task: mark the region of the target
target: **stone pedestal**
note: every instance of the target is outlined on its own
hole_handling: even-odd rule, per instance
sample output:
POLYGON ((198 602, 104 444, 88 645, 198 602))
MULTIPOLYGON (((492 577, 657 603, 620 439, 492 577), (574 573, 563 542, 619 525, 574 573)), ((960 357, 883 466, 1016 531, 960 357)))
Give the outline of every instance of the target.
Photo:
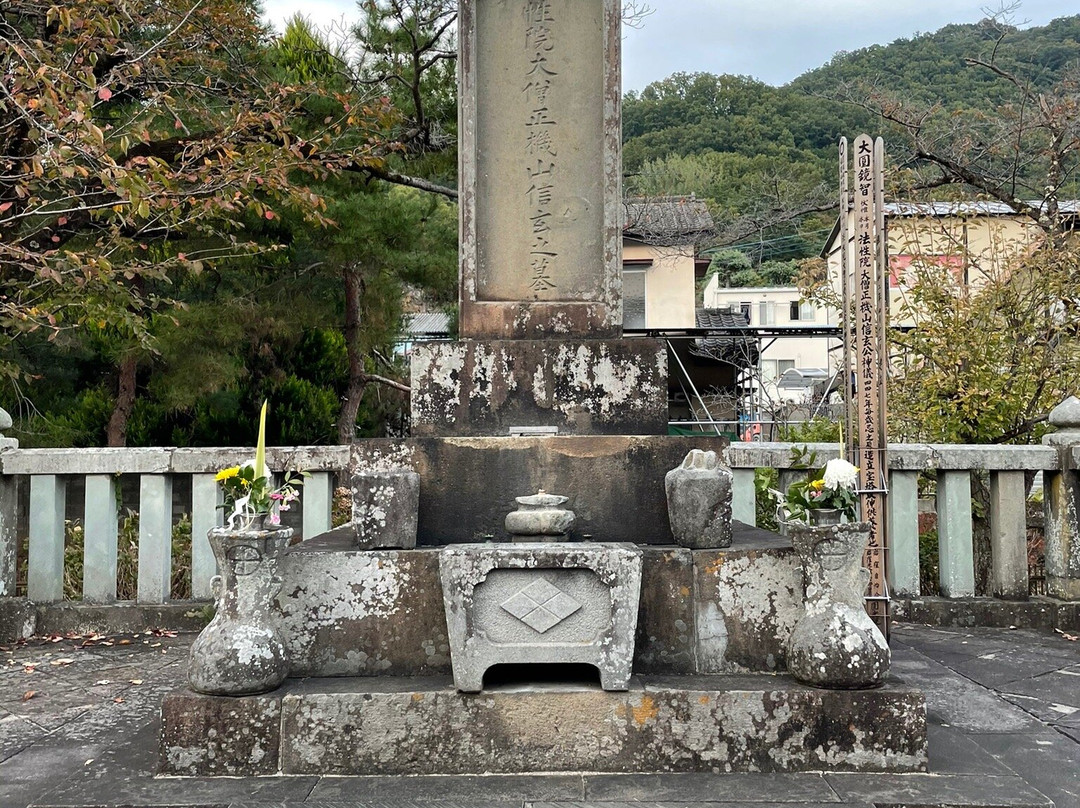
MULTIPOLYGON (((451 674, 446 615, 439 574, 441 549, 362 551, 344 537, 324 536, 295 544, 279 563, 285 584, 271 611, 290 663, 290 675, 307 677, 380 676, 417 677, 451 674)), ((662 675, 774 672, 786 670, 786 643, 803 612, 803 575, 790 543, 771 533, 736 523, 734 546, 728 549, 692 551, 674 546, 644 546, 633 671, 662 675)), ((630 534, 636 541, 646 534, 630 534)))
POLYGON ((543 663, 585 663, 597 667, 604 690, 626 690, 631 674, 641 577, 641 550, 629 544, 526 544, 454 545, 441 551, 440 570, 455 686, 463 692, 480 692, 485 671, 496 664, 543 663))
POLYGON ((409 549, 416 547, 420 488, 420 476, 410 469, 393 469, 386 471, 359 471, 351 475, 351 488, 353 496, 352 523, 357 533, 357 546, 362 549, 396 548, 409 549))
POLYGON ((429 546, 506 539, 504 524, 507 512, 521 493, 542 489, 570 496, 566 507, 576 513, 575 537, 599 542, 672 543, 664 485, 664 473, 681 462, 689 450, 696 448, 722 452, 729 442, 723 437, 629 436, 546 437, 369 439, 353 446, 352 472, 373 472, 406 467, 420 474, 419 546, 429 546))
POLYGON ((562 435, 667 435, 667 351, 661 342, 651 339, 559 340, 434 341, 414 346, 411 367, 411 428, 413 436, 509 436, 513 427, 553 427, 562 435))
POLYGON ((927 767, 926 711, 923 695, 893 684, 874 691, 828 691, 801 686, 785 675, 635 678, 626 692, 606 692, 587 684, 507 686, 476 695, 457 691, 448 678, 291 681, 271 696, 231 699, 207 697, 181 691, 167 696, 161 709, 166 730, 161 749, 163 775, 422 775, 542 773, 579 771, 608 773, 861 771, 866 772, 919 772, 927 767))

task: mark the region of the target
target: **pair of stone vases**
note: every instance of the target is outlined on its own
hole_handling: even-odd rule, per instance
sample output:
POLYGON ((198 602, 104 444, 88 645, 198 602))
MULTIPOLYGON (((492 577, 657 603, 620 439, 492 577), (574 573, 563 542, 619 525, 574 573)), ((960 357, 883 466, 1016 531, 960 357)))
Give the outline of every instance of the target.
POLYGON ((884 636, 865 611, 864 594, 871 574, 861 565, 871 530, 867 522, 815 526, 788 522, 788 532, 803 569, 805 581, 805 613, 796 625, 787 645, 787 666, 792 675, 801 682, 822 688, 851 689, 876 687, 884 683, 890 667, 890 650, 884 636))

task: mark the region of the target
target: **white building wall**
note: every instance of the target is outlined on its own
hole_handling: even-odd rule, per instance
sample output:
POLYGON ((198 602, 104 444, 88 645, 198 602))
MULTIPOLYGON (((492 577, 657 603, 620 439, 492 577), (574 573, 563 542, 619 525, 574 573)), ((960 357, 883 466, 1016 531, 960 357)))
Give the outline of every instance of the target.
MULTIPOLYGON (((800 302, 800 292, 795 286, 773 287, 748 287, 736 288, 720 287, 714 275, 706 286, 703 297, 703 305, 707 308, 731 308, 736 311, 749 307, 750 325, 787 327, 836 325, 839 313, 830 309, 800 302), (792 304, 798 306, 798 318, 792 318, 792 304)), ((777 401, 790 397, 787 391, 778 391, 775 385, 776 379, 788 368, 823 368, 832 372, 840 363, 842 341, 837 338, 819 337, 762 338, 761 377, 767 397, 777 401)))

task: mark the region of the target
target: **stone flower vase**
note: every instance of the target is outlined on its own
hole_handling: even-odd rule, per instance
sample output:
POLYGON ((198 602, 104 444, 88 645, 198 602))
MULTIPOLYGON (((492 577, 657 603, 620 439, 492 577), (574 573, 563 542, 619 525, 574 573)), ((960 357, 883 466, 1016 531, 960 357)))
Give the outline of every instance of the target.
POLYGON ((869 580, 869 571, 862 567, 862 559, 869 537, 869 523, 861 522, 822 526, 788 524, 789 534, 802 565, 806 583, 805 614, 795 626, 787 647, 788 669, 799 682, 823 688, 852 689, 876 687, 884 682, 890 667, 890 650, 883 635, 866 613, 863 596, 869 580))
POLYGON ((281 584, 277 561, 288 547, 293 533, 291 528, 262 528, 259 524, 238 530, 221 527, 210 529, 208 536, 220 574, 211 581, 216 599, 216 615, 199 635, 192 647, 188 678, 193 691, 214 695, 240 695, 266 692, 279 686, 289 672, 283 645, 270 619, 270 610, 281 584))

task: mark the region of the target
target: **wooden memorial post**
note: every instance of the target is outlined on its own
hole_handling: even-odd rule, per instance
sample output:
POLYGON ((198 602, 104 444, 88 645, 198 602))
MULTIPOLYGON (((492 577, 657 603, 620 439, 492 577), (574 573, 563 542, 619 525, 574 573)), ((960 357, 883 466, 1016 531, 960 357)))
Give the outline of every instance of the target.
POLYGON ((870 524, 871 532, 865 563, 871 574, 866 600, 868 612, 885 631, 888 625, 888 596, 885 565, 886 531, 885 498, 887 493, 886 364, 888 355, 885 336, 888 318, 888 271, 883 196, 884 145, 881 138, 875 140, 864 134, 854 140, 850 165, 846 138, 840 144, 842 202, 841 207, 843 318, 845 338, 845 371, 850 372, 850 351, 855 353, 854 407, 850 406, 852 385, 845 383, 848 412, 853 423, 845 434, 849 459, 860 467, 859 485, 862 519, 870 524), (854 231, 851 236, 852 250, 848 251, 847 212, 854 208, 854 231), (848 187, 853 198, 849 204, 848 187), (853 446, 857 435, 858 447, 853 446))

